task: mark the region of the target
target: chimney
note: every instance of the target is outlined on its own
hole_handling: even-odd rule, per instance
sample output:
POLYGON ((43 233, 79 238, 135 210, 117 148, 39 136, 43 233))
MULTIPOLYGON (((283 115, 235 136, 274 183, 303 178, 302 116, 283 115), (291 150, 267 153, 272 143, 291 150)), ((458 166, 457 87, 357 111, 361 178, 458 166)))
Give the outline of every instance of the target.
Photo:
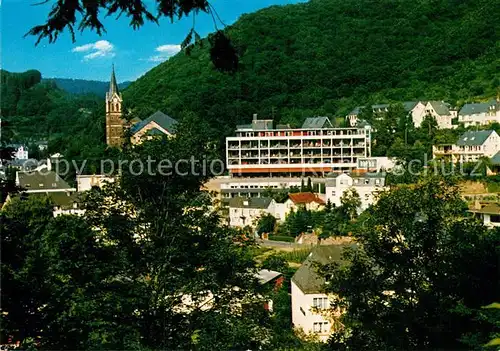
POLYGON ((256 121, 257 119, 257 114, 253 114, 253 121, 256 121))

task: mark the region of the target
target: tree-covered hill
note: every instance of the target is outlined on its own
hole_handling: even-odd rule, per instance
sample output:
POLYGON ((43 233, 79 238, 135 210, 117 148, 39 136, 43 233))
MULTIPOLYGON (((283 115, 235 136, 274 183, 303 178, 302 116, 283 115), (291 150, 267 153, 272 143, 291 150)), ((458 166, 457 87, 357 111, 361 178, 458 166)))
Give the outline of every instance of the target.
MULTIPOLYGON (((109 88, 109 82, 90 80, 78 79, 56 78, 48 78, 43 81, 53 81, 58 88, 72 94, 94 94, 100 97, 103 97, 105 93, 109 88)), ((129 86, 132 82, 126 81, 119 84, 119 89, 124 89, 129 86)))
POLYGON ((372 102, 386 102, 419 99, 445 99, 453 103, 496 95, 500 84, 500 23, 498 19, 498 2, 485 0, 381 0, 312 0, 307 3, 283 6, 274 6, 242 17, 227 30, 240 55, 239 71, 233 75, 216 72, 211 64, 208 45, 193 49, 189 57, 181 53, 153 69, 131 85, 124 93, 125 103, 132 107, 141 118, 158 109, 178 118, 183 112, 191 111, 208 121, 220 135, 231 133, 235 124, 250 120, 253 113, 298 125, 304 118, 312 114, 343 115, 356 105, 372 102))
POLYGON ((68 157, 89 157, 93 155, 101 154, 105 147, 104 129, 104 99, 91 94, 83 95, 76 95, 70 94, 58 88, 53 81, 44 81, 40 72, 35 70, 31 70, 21 73, 13 73, 2 70, 1 74, 1 93, 2 143, 21 142, 30 145, 33 141, 49 140, 49 152, 61 152, 68 157))

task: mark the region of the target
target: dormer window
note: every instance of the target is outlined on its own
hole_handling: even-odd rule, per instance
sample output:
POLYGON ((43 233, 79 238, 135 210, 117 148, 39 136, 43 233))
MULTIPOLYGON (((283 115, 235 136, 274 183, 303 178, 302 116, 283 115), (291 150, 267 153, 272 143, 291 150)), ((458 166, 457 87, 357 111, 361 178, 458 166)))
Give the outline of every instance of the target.
POLYGON ((52 183, 52 187, 55 188, 57 187, 57 183, 52 183))
POLYGON ((40 188, 44 187, 44 185, 45 184, 41 183, 39 185, 40 188))

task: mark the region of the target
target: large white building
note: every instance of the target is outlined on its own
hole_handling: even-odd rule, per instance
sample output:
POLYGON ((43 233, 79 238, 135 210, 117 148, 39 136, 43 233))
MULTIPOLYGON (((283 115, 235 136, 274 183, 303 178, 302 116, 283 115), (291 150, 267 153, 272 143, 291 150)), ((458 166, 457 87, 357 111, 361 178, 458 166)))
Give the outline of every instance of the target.
POLYGON ((329 175, 326 181, 326 200, 337 206, 341 206, 341 199, 344 194, 344 192, 351 188, 356 190, 360 197, 361 202, 361 206, 360 210, 363 210, 375 202, 375 197, 376 193, 385 189, 385 183, 386 173, 366 173, 353 173, 349 174, 343 173, 329 175))
POLYGON ((320 340, 326 342, 331 334, 334 330, 336 319, 339 317, 340 313, 332 308, 330 301, 331 296, 327 295, 324 290, 325 280, 318 272, 318 265, 342 261, 342 250, 346 247, 341 245, 333 245, 331 246, 318 246, 314 247, 310 254, 293 276, 291 280, 291 296, 292 322, 295 329, 300 329, 306 334, 316 334, 320 340))
POLYGON ((232 176, 276 177, 298 177, 306 175, 315 176, 323 175, 335 170, 342 170, 355 168, 357 164, 357 159, 371 156, 370 128, 334 128, 327 117, 307 118, 302 127, 294 129, 284 125, 279 125, 275 128, 272 120, 258 120, 255 115, 251 124, 237 126, 236 136, 226 138, 226 153, 227 167, 232 176))
POLYGON ((482 131, 468 131, 461 135, 458 141, 454 144, 442 144, 433 146, 433 157, 447 160, 455 163, 472 162, 476 162, 482 157, 492 158, 500 149, 500 136, 493 130, 484 130, 482 131))
POLYGON ((466 127, 480 125, 487 125, 496 122, 500 122, 500 101, 494 99, 484 103, 473 103, 465 104, 460 110, 458 116, 458 122, 463 124, 466 127))

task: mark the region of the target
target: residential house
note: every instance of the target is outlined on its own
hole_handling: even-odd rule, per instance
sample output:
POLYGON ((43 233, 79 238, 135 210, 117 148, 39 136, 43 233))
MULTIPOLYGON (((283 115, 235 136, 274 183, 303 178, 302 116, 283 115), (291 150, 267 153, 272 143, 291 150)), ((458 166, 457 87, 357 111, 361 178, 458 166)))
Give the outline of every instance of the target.
MULTIPOLYGON (((55 172, 46 170, 45 172, 36 171, 30 172, 21 172, 19 170, 16 174, 16 185, 21 188, 21 193, 14 197, 24 198, 29 197, 48 198, 54 206, 53 213, 55 217, 65 214, 83 215, 84 211, 81 207, 76 193, 76 189, 71 187, 60 177, 55 172)), ((11 199, 10 195, 6 201, 7 204, 11 199)))
MULTIPOLYGON (((426 102, 420 101, 406 101, 401 103, 406 112, 410 115, 415 126, 419 127, 425 115, 425 110, 426 102)), ((367 108, 364 106, 358 106, 351 111, 346 117, 348 121, 348 123, 351 127, 360 126, 361 121, 358 117, 364 108, 367 108)), ((371 106, 372 112, 375 114, 387 113, 391 104, 377 104, 371 106)))
POLYGON ((469 209, 472 213, 483 221, 484 225, 490 228, 500 227, 500 204, 496 203, 490 203, 483 205, 476 203, 472 209, 469 209))
POLYGON ((288 199, 283 203, 277 203, 275 206, 275 211, 274 215, 278 221, 285 220, 289 212, 293 210, 296 211, 299 207, 303 207, 308 210, 315 211, 319 210, 325 205, 325 201, 321 197, 314 193, 310 192, 301 192, 299 193, 288 193, 288 199))
POLYGON ((454 127, 452 122, 453 118, 457 117, 457 111, 452 109, 449 104, 442 101, 428 101, 425 107, 425 112, 423 116, 421 115, 423 121, 426 116, 431 116, 435 118, 437 125, 439 129, 450 129, 454 127))
POLYGON ((342 251, 347 246, 339 245, 334 245, 330 246, 316 246, 293 276, 291 280, 291 296, 292 322, 295 329, 300 329, 307 334, 316 334, 322 342, 326 342, 334 330, 335 322, 340 313, 331 309, 330 296, 324 292, 325 279, 318 273, 318 265, 322 265, 342 261, 342 251))
POLYGON ((29 158, 28 155, 28 148, 26 145, 20 144, 10 144, 6 146, 13 149, 13 153, 12 156, 14 160, 26 160, 29 158))
POLYGON ((229 222, 230 226, 243 227, 248 225, 251 226, 255 224, 262 215, 267 214, 275 214, 276 201, 274 199, 266 197, 252 197, 250 198, 238 197, 227 199, 229 210, 229 222))
POLYGON ((64 192, 75 192, 76 188, 69 186, 67 182, 54 172, 47 170, 42 171, 24 172, 18 171, 16 174, 16 185, 21 188, 23 192, 28 194, 35 193, 64 192))
POLYGON ((132 135, 131 140, 132 144, 139 144, 142 140, 146 139, 148 140, 155 137, 164 135, 171 136, 175 135, 175 129, 177 121, 159 110, 146 119, 133 124, 130 130, 132 135))
POLYGON ((500 122, 500 101, 493 99, 483 103, 469 103, 464 105, 460 110, 458 116, 458 122, 463 124, 466 127, 480 125, 487 125, 496 122, 500 122))
POLYGON ((484 130, 482 131, 468 131, 461 135, 456 144, 442 144, 433 146, 433 158, 438 158, 447 160, 453 163, 474 162, 478 161, 482 157, 486 157, 491 158, 500 151, 500 139, 498 134, 493 130, 484 130))
POLYGON ((116 180, 114 177, 103 175, 97 174, 92 175, 76 175, 77 184, 77 188, 78 192, 88 191, 94 187, 102 188, 105 184, 112 183, 116 180))
MULTIPOLYGON (((179 297, 180 303, 173 308, 177 312, 190 313, 196 310, 206 311, 213 308, 214 296, 212 292, 208 291, 206 292, 201 292, 195 296, 189 294, 185 294, 179 297)), ((255 274, 255 277, 262 288, 261 291, 264 295, 271 290, 277 291, 283 286, 284 276, 280 272, 264 269, 263 269, 255 274)), ((271 312, 273 311, 273 301, 269 299, 261 294, 257 294, 251 293, 251 294, 241 298, 232 300, 229 305, 234 311, 238 311, 243 314, 246 305, 261 305, 266 311, 271 312)), ((232 290, 235 291, 239 289, 239 287, 233 287, 232 290)))
POLYGON ((374 173, 366 172, 364 173, 342 173, 332 174, 327 177, 326 186, 326 199, 336 206, 341 206, 341 198, 348 189, 353 188, 359 194, 361 202, 361 206, 360 210, 363 210, 375 202, 375 194, 379 191, 384 191, 386 174, 385 172, 374 173))

